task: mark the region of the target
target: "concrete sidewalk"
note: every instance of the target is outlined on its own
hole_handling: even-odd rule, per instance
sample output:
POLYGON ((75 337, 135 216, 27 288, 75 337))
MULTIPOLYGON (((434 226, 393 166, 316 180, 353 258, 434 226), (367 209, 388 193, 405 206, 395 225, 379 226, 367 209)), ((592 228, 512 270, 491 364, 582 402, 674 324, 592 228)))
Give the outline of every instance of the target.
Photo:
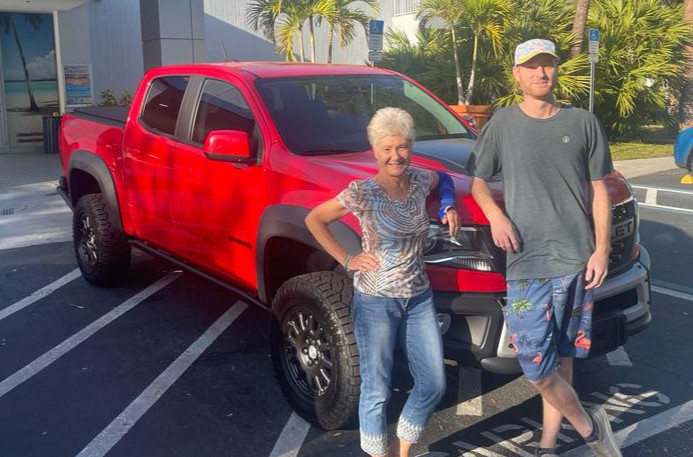
POLYGON ((72 212, 56 191, 58 179, 62 172, 58 156, 54 154, 0 154, 0 250, 24 247, 39 244, 72 241, 72 212))
POLYGON ((5 193, 10 191, 10 189, 29 184, 33 184, 50 181, 55 181, 57 187, 57 180, 62 172, 58 154, 20 153, 7 153, 5 154, 0 154, 0 193, 5 193))
POLYGON ((614 167, 624 175, 627 179, 631 179, 656 173, 669 170, 680 170, 682 175, 684 174, 685 170, 679 168, 675 165, 673 156, 669 156, 665 157, 616 161, 614 163, 614 167))

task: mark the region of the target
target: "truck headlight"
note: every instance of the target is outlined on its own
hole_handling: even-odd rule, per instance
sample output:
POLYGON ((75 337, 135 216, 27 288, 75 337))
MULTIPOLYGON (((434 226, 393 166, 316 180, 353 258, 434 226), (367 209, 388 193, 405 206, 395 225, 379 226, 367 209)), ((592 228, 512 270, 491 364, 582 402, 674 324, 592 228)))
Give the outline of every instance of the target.
POLYGON ((456 236, 450 236, 448 227, 432 221, 428 236, 423 245, 424 262, 432 264, 482 271, 493 271, 493 259, 490 255, 483 253, 481 248, 482 238, 479 228, 472 226, 462 226, 456 236))

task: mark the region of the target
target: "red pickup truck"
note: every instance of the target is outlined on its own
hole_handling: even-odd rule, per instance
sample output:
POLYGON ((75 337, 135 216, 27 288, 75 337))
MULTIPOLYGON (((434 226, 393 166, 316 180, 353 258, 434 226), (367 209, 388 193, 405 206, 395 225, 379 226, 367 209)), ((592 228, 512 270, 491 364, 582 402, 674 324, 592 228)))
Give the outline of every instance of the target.
MULTIPOLYGON (((378 170, 367 140, 365 125, 378 108, 397 105, 411 113, 418 127, 412 166, 446 171, 455 179, 457 205, 465 228, 456 239, 450 239, 435 218, 438 197, 432 196, 429 207, 432 223, 424 254, 435 297, 448 358, 498 373, 520 372, 503 321, 502 308, 505 300, 504 255, 492 242, 488 222, 470 195, 470 178, 465 168, 476 137, 475 131, 443 103, 413 80, 388 70, 359 66, 272 63, 227 63, 163 67, 146 73, 129 109, 85 108, 64 116, 60 136, 60 152, 64 173, 58 189, 74 211, 74 246, 82 276, 97 286, 113 285, 127 277, 131 246, 164 258, 228 288, 272 313, 271 350, 279 382, 290 403, 301 415, 328 429, 342 427, 354 417, 359 395, 359 361, 350 316, 351 278, 315 241, 303 223, 310 209, 339 193, 352 180, 371 176, 378 170)), ((650 324, 649 255, 639 243, 637 204, 625 179, 617 171, 606 178, 613 201, 612 249, 608 281, 597 290, 593 356, 614 349, 650 324)), ((361 249, 357 219, 349 216, 331 225, 333 233, 352 253, 361 249)), ((491 183, 496 196, 502 198, 500 183, 491 183)))

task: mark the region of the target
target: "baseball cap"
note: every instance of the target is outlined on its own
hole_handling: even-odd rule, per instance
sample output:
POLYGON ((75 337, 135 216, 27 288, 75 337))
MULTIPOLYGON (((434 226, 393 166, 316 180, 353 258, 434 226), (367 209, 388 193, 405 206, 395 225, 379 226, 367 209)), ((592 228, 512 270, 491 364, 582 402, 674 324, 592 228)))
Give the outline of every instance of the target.
POLYGON ((548 54, 558 59, 555 49, 555 45, 552 41, 543 39, 530 39, 518 45, 515 50, 514 59, 514 64, 519 65, 524 63, 536 56, 542 54, 548 54))

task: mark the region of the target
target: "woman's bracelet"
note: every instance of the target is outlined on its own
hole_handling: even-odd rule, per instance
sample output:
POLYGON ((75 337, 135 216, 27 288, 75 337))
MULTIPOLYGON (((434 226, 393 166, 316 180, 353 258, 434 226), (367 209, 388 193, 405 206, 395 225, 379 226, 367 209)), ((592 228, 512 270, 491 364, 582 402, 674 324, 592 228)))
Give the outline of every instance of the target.
POLYGON ((348 267, 349 261, 353 258, 353 254, 349 253, 347 253, 347 255, 343 263, 344 270, 345 269, 348 273, 349 269, 348 267))

